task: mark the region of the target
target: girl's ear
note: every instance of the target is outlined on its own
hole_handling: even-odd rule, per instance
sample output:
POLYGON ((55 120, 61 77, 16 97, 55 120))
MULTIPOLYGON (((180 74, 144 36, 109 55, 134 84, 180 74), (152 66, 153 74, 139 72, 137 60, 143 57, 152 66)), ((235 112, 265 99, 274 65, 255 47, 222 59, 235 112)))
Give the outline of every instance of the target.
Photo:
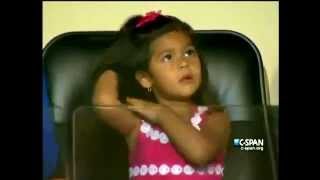
POLYGON ((138 71, 135 73, 135 77, 138 82, 139 82, 142 87, 147 88, 151 88, 152 86, 152 80, 150 76, 147 72, 143 71, 138 71))

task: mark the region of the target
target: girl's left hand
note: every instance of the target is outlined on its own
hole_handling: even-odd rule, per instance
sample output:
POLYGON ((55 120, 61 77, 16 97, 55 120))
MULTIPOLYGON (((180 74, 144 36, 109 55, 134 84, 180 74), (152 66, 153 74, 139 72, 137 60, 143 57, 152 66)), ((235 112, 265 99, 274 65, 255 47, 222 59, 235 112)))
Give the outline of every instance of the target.
POLYGON ((163 105, 147 101, 139 99, 133 98, 127 98, 128 105, 128 109, 134 112, 136 112, 146 118, 145 120, 151 123, 155 124, 159 123, 159 118, 158 118, 160 113, 164 113, 169 108, 163 105))

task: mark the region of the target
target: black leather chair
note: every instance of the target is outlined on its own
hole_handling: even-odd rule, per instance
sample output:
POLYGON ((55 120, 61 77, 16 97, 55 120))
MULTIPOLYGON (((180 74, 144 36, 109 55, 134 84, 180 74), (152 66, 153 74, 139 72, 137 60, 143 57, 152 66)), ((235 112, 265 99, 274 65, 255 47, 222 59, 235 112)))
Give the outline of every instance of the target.
MULTIPOLYGON (((208 65, 209 75, 209 86, 210 92, 206 99, 210 102, 215 98, 228 109, 232 120, 232 136, 230 140, 230 151, 226 159, 224 174, 226 180, 275 180, 277 176, 277 168, 275 147, 276 143, 273 134, 278 130, 273 128, 268 112, 269 98, 267 79, 258 49, 248 38, 237 32, 221 30, 211 30, 209 31, 196 31, 199 47, 208 65), (241 151, 233 145, 233 138, 264 138, 264 152, 241 151)), ((86 172, 82 171, 81 178, 86 179, 124 179, 128 178, 126 155, 127 151, 125 144, 119 135, 96 119, 91 112, 83 113, 79 119, 93 119, 80 121, 72 128, 72 116, 74 111, 81 106, 90 105, 92 87, 91 80, 92 75, 102 56, 105 49, 109 47, 114 38, 115 32, 73 32, 63 34, 50 41, 43 51, 44 66, 48 79, 49 95, 54 117, 57 138, 62 150, 61 156, 64 161, 68 162, 67 168, 70 176, 74 176, 74 164, 70 163, 74 158, 74 148, 82 152, 82 158, 86 159, 86 155, 92 159, 78 162, 77 168, 87 168, 86 172), (76 147, 73 143, 72 133, 82 134, 81 142, 77 142, 76 147)))

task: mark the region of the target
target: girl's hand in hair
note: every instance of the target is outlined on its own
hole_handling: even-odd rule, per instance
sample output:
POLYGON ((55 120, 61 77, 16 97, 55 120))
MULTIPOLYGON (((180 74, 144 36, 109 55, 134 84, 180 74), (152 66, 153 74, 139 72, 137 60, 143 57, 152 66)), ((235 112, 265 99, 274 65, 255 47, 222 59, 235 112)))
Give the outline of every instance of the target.
POLYGON ((170 113, 171 109, 164 105, 159 104, 147 101, 141 99, 131 98, 127 98, 128 108, 130 110, 137 113, 145 118, 144 120, 145 120, 153 124, 158 124, 159 122, 159 117, 160 113, 170 113))
POLYGON ((118 76, 116 72, 112 70, 107 70, 100 76, 95 86, 94 92, 92 100, 93 105, 97 107, 93 109, 97 114, 97 116, 110 126, 119 132, 127 138, 129 146, 132 147, 133 141, 134 140, 130 140, 133 135, 136 131, 139 126, 139 120, 136 115, 127 109, 123 107, 121 102, 118 96, 118 76))

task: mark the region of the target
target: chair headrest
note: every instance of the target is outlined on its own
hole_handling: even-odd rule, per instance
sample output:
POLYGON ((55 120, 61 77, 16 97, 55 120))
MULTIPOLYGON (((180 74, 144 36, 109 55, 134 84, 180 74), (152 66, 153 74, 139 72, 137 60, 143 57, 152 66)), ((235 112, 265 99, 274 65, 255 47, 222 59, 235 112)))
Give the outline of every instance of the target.
MULTIPOLYGON (((210 93, 207 98, 210 103, 216 97, 221 104, 227 106, 251 106, 265 104, 267 101, 264 81, 264 70, 261 58, 258 50, 254 44, 246 37, 238 33, 230 31, 209 30, 211 31, 196 31, 196 37, 198 44, 198 48, 206 61, 209 74, 209 89, 210 93)), ((91 77, 103 54, 115 37, 116 32, 112 31, 106 32, 75 32, 63 34, 53 39, 45 48, 43 54, 44 64, 48 79, 49 95, 52 104, 55 122, 58 123, 70 121, 73 111, 78 107, 82 105, 89 105, 91 97, 91 77)), ((243 119, 239 117, 235 119, 243 119)))

